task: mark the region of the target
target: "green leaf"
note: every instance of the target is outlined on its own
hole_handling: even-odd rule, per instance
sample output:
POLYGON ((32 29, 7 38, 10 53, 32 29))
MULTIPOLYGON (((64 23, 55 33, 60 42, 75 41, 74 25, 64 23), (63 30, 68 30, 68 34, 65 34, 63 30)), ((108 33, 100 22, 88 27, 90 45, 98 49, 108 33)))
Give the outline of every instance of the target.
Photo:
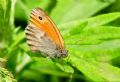
POLYGON ((71 54, 77 56, 81 58, 82 57, 88 59, 95 59, 97 61, 109 61, 115 58, 120 57, 119 49, 120 50, 119 40, 109 40, 111 41, 107 41, 100 44, 95 44, 97 45, 93 44, 95 45, 69 45, 68 47, 70 55, 71 54))
POLYGON ((67 73, 72 74, 74 73, 74 69, 66 62, 68 62, 68 58, 64 60, 62 59, 54 59, 54 61, 56 65, 57 66, 63 71, 67 73))
POLYGON ((63 77, 69 76, 70 73, 74 71, 73 70, 70 66, 64 65, 62 66, 60 63, 54 62, 49 58, 45 58, 39 57, 40 58, 36 57, 33 57, 33 61, 35 61, 34 64, 31 64, 30 69, 35 70, 41 73, 50 74, 60 76, 65 76, 63 77), (58 70, 61 69, 63 71, 58 70), (59 69, 58 68, 59 66, 59 69), (68 68, 70 69, 67 69, 68 68))
POLYGON ((0 48, 2 48, 6 47, 7 44, 10 43, 11 39, 12 41, 12 36, 13 30, 12 30, 14 26, 13 27, 14 19, 14 8, 15 0, 0 0, 0 48))
POLYGON ((57 4, 55 8, 53 10, 51 14, 52 19, 58 24, 60 24, 73 21, 87 18, 93 15, 99 11, 103 9, 112 4, 115 0, 109 2, 107 1, 104 2, 103 0, 103 2, 98 0, 64 0, 66 1, 61 0, 57 0, 57 4))
POLYGON ((115 13, 111 13, 99 15, 95 17, 89 18, 88 20, 88 24, 89 28, 91 25, 93 27, 94 26, 98 26, 107 24, 116 20, 119 18, 120 18, 120 12, 113 12, 115 13))
POLYGON ((104 25, 106 25, 120 18, 120 12, 115 12, 113 13, 103 14, 89 18, 85 20, 78 20, 65 23, 61 24, 58 25, 59 29, 63 31, 67 31, 72 29, 71 28, 77 27, 81 24, 87 24, 88 27, 94 27, 104 25))
POLYGON ((120 81, 120 77, 119 79, 120 75, 120 69, 111 65, 104 61, 105 62, 96 62, 95 60, 91 60, 82 58, 74 57, 72 55, 70 63, 71 62, 73 65, 74 66, 84 74, 86 75, 84 76, 86 76, 90 79, 94 81, 106 82, 106 81, 110 82, 111 81, 120 81))
POLYGON ((89 78, 93 81, 120 81, 119 76, 120 78, 119 71, 120 69, 116 67, 111 65, 110 62, 112 60, 120 57, 120 36, 120 27, 112 26, 111 22, 115 21, 120 18, 120 13, 118 12, 113 13, 103 14, 98 16, 92 17, 82 21, 77 21, 66 23, 63 24, 59 26, 65 40, 66 46, 69 51, 69 57, 70 55, 69 61, 71 64, 83 73, 89 78), (114 79, 111 78, 114 77, 114 79), (103 67, 105 68, 102 68, 103 67))
POLYGON ((97 28, 93 27, 90 28, 90 26, 87 30, 86 27, 80 34, 72 35, 71 34, 71 33, 67 33, 67 35, 70 34, 69 35, 66 39, 66 43, 69 44, 73 44, 77 45, 84 44, 90 44, 88 45, 93 44, 97 44, 104 41, 115 39, 119 39, 120 37, 120 33, 119 35, 120 29, 119 27, 109 26, 98 26, 97 28))

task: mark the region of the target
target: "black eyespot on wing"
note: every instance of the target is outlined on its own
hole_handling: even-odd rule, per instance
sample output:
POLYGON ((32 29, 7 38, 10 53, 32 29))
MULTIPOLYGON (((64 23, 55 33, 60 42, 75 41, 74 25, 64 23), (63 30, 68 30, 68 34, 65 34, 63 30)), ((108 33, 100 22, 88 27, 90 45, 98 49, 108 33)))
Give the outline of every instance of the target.
POLYGON ((42 20, 42 18, 43 17, 39 16, 39 19, 42 20))

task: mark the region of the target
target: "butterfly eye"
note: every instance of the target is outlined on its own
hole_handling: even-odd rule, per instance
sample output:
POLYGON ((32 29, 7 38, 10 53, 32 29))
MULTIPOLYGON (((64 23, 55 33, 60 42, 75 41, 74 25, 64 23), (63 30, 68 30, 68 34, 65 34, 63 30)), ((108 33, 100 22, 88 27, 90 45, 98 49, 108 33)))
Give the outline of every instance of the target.
POLYGON ((42 20, 42 18, 43 17, 39 16, 39 19, 42 20))

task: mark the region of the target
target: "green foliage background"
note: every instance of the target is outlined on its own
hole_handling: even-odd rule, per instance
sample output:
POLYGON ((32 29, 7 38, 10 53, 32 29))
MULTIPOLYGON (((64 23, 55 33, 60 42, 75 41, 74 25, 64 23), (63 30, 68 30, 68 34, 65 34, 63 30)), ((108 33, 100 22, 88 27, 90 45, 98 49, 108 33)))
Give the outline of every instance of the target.
POLYGON ((86 82, 99 82, 97 81, 103 82, 120 81, 120 24, 120 0, 0 0, 0 82, 62 82, 81 82, 79 81, 86 82), (69 52, 69 56, 64 59, 57 59, 53 60, 49 58, 40 57, 40 53, 31 52, 29 48, 26 43, 24 32, 24 28, 25 28, 28 22, 31 10, 37 7, 39 7, 46 11, 56 24, 58 27, 64 39, 66 48, 69 52))

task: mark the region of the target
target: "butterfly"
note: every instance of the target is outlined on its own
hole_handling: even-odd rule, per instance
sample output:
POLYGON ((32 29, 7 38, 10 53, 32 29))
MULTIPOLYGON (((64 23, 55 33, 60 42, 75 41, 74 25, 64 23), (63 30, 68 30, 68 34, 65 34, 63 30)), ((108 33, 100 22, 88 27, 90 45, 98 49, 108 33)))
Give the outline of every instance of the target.
POLYGON ((32 51, 36 51, 41 52, 43 56, 53 58, 62 58, 67 57, 68 53, 68 52, 65 48, 63 39, 59 31, 56 26, 51 19, 43 10, 39 8, 36 8, 32 10, 30 17, 29 23, 25 29, 25 31, 27 43, 32 51))

